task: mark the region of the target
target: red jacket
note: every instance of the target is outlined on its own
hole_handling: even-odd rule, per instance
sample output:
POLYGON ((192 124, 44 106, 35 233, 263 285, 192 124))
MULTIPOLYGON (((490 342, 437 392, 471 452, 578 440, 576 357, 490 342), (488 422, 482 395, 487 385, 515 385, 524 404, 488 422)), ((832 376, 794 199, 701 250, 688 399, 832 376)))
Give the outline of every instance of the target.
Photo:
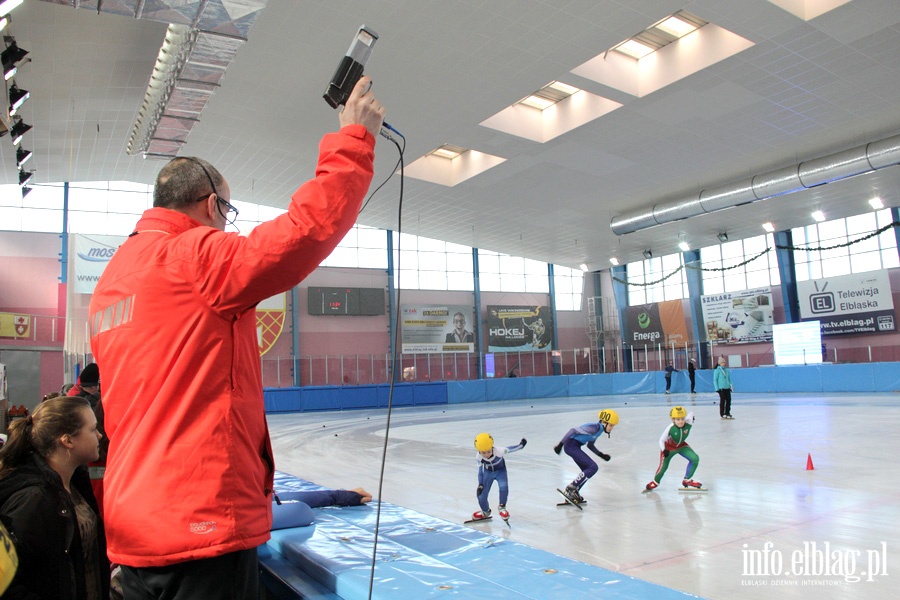
POLYGON ((147 209, 136 226, 136 232, 118 249, 99 280, 90 303, 91 348, 103 375, 105 424, 110 443, 105 476, 105 518, 109 557, 113 562, 136 567, 162 566, 256 547, 270 538, 271 492, 274 467, 263 402, 255 309, 256 303, 292 288, 320 264, 351 228, 372 178, 374 139, 362 126, 354 125, 328 135, 321 142, 316 177, 295 191, 287 213, 260 225, 245 237, 204 226, 182 213, 163 208, 147 209))

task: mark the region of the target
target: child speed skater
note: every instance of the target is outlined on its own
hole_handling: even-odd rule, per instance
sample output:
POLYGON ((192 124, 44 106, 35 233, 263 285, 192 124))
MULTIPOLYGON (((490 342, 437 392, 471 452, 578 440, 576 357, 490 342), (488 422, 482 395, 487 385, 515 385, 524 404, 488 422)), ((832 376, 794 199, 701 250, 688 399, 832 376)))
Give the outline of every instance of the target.
POLYGON ((518 445, 498 448, 494 446, 493 437, 488 433, 479 433, 475 439, 475 447, 478 452, 477 459, 479 465, 478 476, 477 498, 481 509, 473 514, 472 520, 482 520, 491 518, 491 512, 488 497, 494 482, 498 482, 499 492, 499 516, 505 520, 510 517, 506 507, 508 496, 508 477, 504 455, 520 450, 527 444, 527 440, 523 437, 518 445))
POLYGON ((688 414, 683 406, 674 406, 669 413, 673 423, 667 426, 659 440, 660 452, 660 462, 653 480, 646 485, 645 491, 651 491, 658 486, 668 467, 671 460, 676 454, 685 457, 688 461, 685 477, 682 482, 683 488, 693 488, 702 489, 701 483, 693 480, 692 478, 699 464, 699 457, 686 442, 694 421, 693 413, 688 414))
POLYGON ((605 409, 598 412, 598 421, 594 423, 587 423, 569 430, 559 443, 553 448, 557 455, 564 449, 566 454, 570 456, 581 470, 577 477, 565 488, 564 494, 572 503, 579 504, 585 501, 579 492, 581 488, 598 470, 598 465, 583 451, 582 446, 586 445, 592 452, 605 461, 609 461, 611 456, 600 451, 595 446, 595 441, 605 432, 609 437, 612 430, 619 422, 619 417, 616 411, 611 409, 605 409))

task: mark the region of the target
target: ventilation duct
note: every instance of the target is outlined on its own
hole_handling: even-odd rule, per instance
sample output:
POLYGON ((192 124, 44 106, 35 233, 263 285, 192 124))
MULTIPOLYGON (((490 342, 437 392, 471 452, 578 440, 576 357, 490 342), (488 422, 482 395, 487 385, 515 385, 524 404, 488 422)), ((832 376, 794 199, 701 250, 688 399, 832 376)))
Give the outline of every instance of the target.
POLYGON ((648 209, 642 209, 614 216, 609 227, 617 235, 622 235, 656 226, 806 189, 876 170, 900 164, 900 135, 898 135, 848 150, 755 176, 749 179, 701 191, 698 195, 659 203, 648 209))

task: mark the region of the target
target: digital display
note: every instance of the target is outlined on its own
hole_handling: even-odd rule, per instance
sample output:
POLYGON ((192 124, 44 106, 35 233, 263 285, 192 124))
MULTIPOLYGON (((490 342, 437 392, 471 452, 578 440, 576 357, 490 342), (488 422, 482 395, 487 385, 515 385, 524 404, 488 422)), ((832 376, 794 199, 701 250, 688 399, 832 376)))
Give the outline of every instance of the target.
POLYGON ((308 315, 343 315, 372 316, 385 314, 385 291, 381 288, 345 288, 323 287, 309 287, 308 292, 308 315))

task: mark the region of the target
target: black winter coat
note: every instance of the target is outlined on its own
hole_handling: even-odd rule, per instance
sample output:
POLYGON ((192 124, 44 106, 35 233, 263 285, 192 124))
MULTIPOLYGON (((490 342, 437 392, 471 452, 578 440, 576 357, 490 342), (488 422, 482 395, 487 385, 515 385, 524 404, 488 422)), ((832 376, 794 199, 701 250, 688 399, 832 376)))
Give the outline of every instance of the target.
MULTIPOLYGON (((63 487, 60 477, 39 457, 33 454, 31 463, 21 466, 0 480, 0 515, 16 546, 19 564, 15 577, 3 597, 9 599, 82 600, 86 597, 82 543, 73 501, 69 493, 63 487)), ((98 515, 98 558, 103 599, 109 597, 110 570, 106 552, 105 534, 102 522, 98 515)), ((86 467, 78 467, 70 483, 99 516, 99 512, 86 467)))

